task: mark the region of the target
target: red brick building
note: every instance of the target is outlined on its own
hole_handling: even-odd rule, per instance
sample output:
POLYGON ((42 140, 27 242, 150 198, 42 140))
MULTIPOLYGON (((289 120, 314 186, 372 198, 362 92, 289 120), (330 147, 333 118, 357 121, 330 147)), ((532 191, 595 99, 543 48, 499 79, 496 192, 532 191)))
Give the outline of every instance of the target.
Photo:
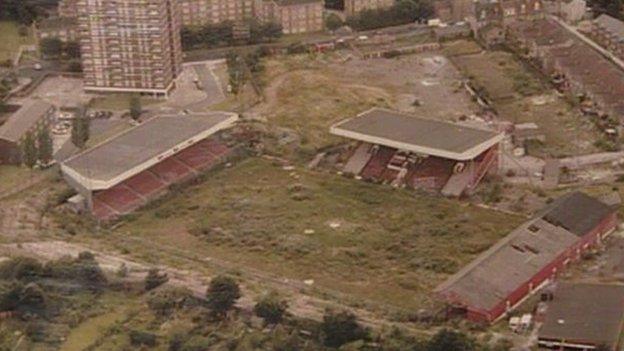
POLYGON ((520 304, 524 299, 552 280, 571 262, 579 259, 582 253, 600 242, 615 229, 618 223, 616 210, 598 200, 580 192, 574 192, 557 199, 533 218, 523 224, 435 289, 436 294, 447 303, 451 314, 463 316, 471 321, 483 323, 493 323, 520 304))

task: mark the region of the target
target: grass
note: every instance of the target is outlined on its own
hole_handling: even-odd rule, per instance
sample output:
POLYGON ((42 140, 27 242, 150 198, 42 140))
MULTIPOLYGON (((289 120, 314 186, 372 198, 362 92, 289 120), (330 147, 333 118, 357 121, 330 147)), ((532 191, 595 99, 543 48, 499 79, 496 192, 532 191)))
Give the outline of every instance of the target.
POLYGON ((103 335, 109 328, 118 323, 125 317, 125 312, 131 305, 130 300, 126 297, 116 296, 112 297, 107 295, 100 299, 100 303, 106 304, 110 311, 88 319, 79 324, 73 328, 59 349, 61 351, 80 351, 90 349, 103 335))
POLYGON ((35 40, 30 30, 27 30, 29 34, 25 37, 19 36, 19 26, 16 22, 0 21, 0 62, 13 59, 15 54, 18 52, 21 45, 27 45, 34 44, 35 40))
MULTIPOLYGON (((193 256, 227 261, 244 270, 249 267, 297 281, 312 279, 315 287, 331 290, 354 300, 414 309, 431 305, 431 289, 506 234, 523 219, 474 207, 468 204, 349 179, 335 175, 300 170, 286 171, 266 160, 254 158, 242 162, 211 176, 203 183, 178 192, 168 200, 142 211, 105 238, 141 257, 153 256, 149 249, 153 245, 164 245, 193 256)), ((162 249, 158 254, 167 255, 162 249)))
POLYGON ((536 77, 532 75, 509 53, 496 51, 481 54, 456 56, 452 58, 454 62, 467 76, 475 81, 477 85, 484 88, 492 100, 508 99, 519 95, 523 96, 537 94, 541 93, 544 89, 542 82, 536 77))
MULTIPOLYGON (((130 105, 131 94, 112 94, 101 97, 98 97, 91 100, 89 107, 96 110, 114 110, 112 111, 128 110, 130 105)), ((146 106, 162 102, 162 100, 155 99, 146 97, 141 97, 142 106, 146 106)))
POLYGON ((532 122, 537 124, 545 134, 547 140, 538 148, 531 148, 530 153, 535 156, 544 157, 559 157, 594 152, 596 151, 593 141, 600 137, 591 124, 583 120, 570 103, 560 97, 539 77, 514 58, 512 54, 506 52, 494 51, 481 54, 466 55, 451 57, 452 61, 470 78, 475 82, 477 87, 483 90, 499 113, 500 117, 514 123, 532 122))
POLYGON ((0 194, 10 191, 21 185, 26 181, 36 176, 38 172, 24 167, 13 166, 7 165, 0 165, 0 194))
POLYGON ((266 63, 266 71, 263 77, 267 99, 265 116, 272 125, 293 130, 301 137, 301 147, 309 149, 316 149, 333 144, 339 140, 329 134, 329 127, 334 123, 340 120, 351 117, 373 106, 385 106, 389 98, 382 90, 346 84, 342 82, 323 66, 324 57, 313 57, 306 55, 299 55, 278 60, 271 60, 266 63))

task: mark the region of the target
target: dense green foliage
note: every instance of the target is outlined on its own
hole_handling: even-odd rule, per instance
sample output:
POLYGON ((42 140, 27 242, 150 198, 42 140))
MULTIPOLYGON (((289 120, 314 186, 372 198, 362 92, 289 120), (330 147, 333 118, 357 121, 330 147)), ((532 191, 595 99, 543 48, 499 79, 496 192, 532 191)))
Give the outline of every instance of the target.
POLYGON ((249 35, 238 37, 235 35, 234 24, 230 22, 224 22, 217 24, 209 24, 199 27, 184 27, 181 32, 183 49, 186 50, 201 49, 221 47, 244 44, 255 44, 272 42, 282 35, 282 29, 280 25, 271 22, 267 23, 260 23, 256 21, 251 21, 246 24, 249 30, 249 35))
POLYGON ((232 278, 225 276, 217 276, 211 280, 211 281, 206 294, 207 301, 207 305, 214 317, 224 317, 233 307, 235 303, 241 296, 241 292, 239 286, 232 278))
POLYGON ((368 30, 411 23, 429 18, 433 13, 433 8, 431 3, 427 0, 398 0, 394 6, 386 9, 366 10, 355 16, 350 17, 346 20, 348 25, 357 30, 368 30))
POLYGON ((86 108, 82 107, 78 109, 75 117, 72 122, 72 126, 71 139, 73 145, 81 149, 85 147, 88 140, 90 136, 90 120, 86 114, 86 108))

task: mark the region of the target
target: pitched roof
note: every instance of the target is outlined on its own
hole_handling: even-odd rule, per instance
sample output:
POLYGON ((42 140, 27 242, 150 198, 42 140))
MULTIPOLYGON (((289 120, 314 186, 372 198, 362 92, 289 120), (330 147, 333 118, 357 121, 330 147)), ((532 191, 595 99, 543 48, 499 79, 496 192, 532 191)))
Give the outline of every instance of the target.
POLYGON ((187 115, 169 115, 157 116, 111 138, 98 145, 63 162, 62 167, 63 172, 81 181, 85 187, 94 190, 108 188, 134 175, 167 157, 219 131, 232 125, 238 118, 236 114, 223 112, 210 112, 210 113, 187 115))
POLYGON ((606 14, 603 14, 595 19, 595 23, 596 23, 603 28, 615 36, 620 40, 624 40, 624 22, 621 21, 606 14))
POLYGON ((590 225, 596 225, 614 210, 596 200, 578 191, 562 197, 542 211, 532 219, 521 225, 435 289, 436 293, 450 302, 462 305, 485 312, 490 311, 520 286, 529 280, 576 242, 578 242, 580 233, 588 233, 590 225), (591 218, 586 221, 584 217, 591 218), (567 216, 567 212, 573 213, 567 216))
POLYGON ((622 325, 624 318, 624 285, 584 284, 559 283, 554 294, 554 298, 548 305, 547 313, 543 324, 538 334, 539 339, 554 340, 564 340, 570 343, 592 344, 593 345, 606 344, 611 347, 615 347, 620 337, 622 325))
POLYGON ((422 118, 407 114, 380 108, 375 108, 360 114, 356 117, 339 122, 331 127, 330 132, 336 135, 413 152, 457 160, 468 160, 472 159, 497 143, 503 138, 502 134, 486 130, 468 127, 457 124, 422 118))
POLYGON ((32 100, 23 105, 19 110, 9 117, 7 121, 0 127, 0 139, 4 139, 13 142, 17 142, 43 118, 44 118, 49 111, 55 107, 53 105, 41 100, 32 100))
POLYGON ((577 191, 566 195, 556 200, 541 213, 542 218, 553 225, 559 226, 578 236, 583 236, 594 228, 607 216, 614 211, 608 205, 584 193, 577 191))
POLYGON ((523 224, 482 254, 476 259, 435 289, 436 293, 453 303, 464 305, 468 307, 486 312, 493 309, 521 285, 527 281, 563 252, 567 248, 577 241, 578 237, 564 230, 538 218, 527 222, 523 224))

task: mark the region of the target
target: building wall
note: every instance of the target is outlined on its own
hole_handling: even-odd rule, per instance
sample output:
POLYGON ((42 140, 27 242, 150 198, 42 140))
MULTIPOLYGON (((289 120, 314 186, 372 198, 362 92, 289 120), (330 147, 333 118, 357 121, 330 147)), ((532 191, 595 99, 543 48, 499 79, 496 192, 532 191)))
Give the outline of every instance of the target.
POLYGON ((77 4, 78 0, 60 0, 58 4, 57 10, 60 17, 76 17, 77 15, 77 4))
POLYGON ((85 80, 85 89, 99 91, 137 92, 159 94, 166 94, 173 87, 175 79, 181 68, 181 51, 180 26, 175 0, 102 0, 95 2, 88 0, 78 0, 77 5, 79 33, 85 80))
POLYGON ((16 143, 6 140, 0 139, 0 164, 11 164, 15 165, 21 163, 21 152, 19 147, 16 143))
POLYGON ((180 19, 183 26, 200 26, 210 24, 216 24, 228 21, 233 22, 239 22, 251 19, 254 15, 254 0, 179 0, 180 19))
POLYGON ((319 2, 313 2, 291 5, 278 5, 277 10, 278 14, 277 18, 284 34, 295 34, 300 33, 315 32, 323 30, 323 11, 324 7, 323 2, 317 1, 319 2))
POLYGON ((395 0, 345 0, 344 5, 344 11, 347 16, 353 16, 365 10, 372 10, 376 9, 389 8, 395 4, 395 0))
POLYGON ((65 43, 77 41, 78 37, 78 34, 75 26, 68 25, 67 27, 61 28, 50 29, 42 28, 37 28, 36 31, 37 39, 40 40, 48 38, 57 38, 65 43))
POLYGON ((468 308, 467 318, 472 321, 480 323, 490 323, 494 321, 504 314, 510 308, 517 304, 542 284, 550 279, 554 279, 567 265, 567 264, 580 258, 581 253, 601 242, 605 235, 614 229, 617 225, 617 215, 615 211, 612 214, 604 218, 599 225, 591 231, 580 238, 578 242, 567 249, 554 260, 529 280, 520 286, 505 299, 489 311, 477 310, 468 308))

